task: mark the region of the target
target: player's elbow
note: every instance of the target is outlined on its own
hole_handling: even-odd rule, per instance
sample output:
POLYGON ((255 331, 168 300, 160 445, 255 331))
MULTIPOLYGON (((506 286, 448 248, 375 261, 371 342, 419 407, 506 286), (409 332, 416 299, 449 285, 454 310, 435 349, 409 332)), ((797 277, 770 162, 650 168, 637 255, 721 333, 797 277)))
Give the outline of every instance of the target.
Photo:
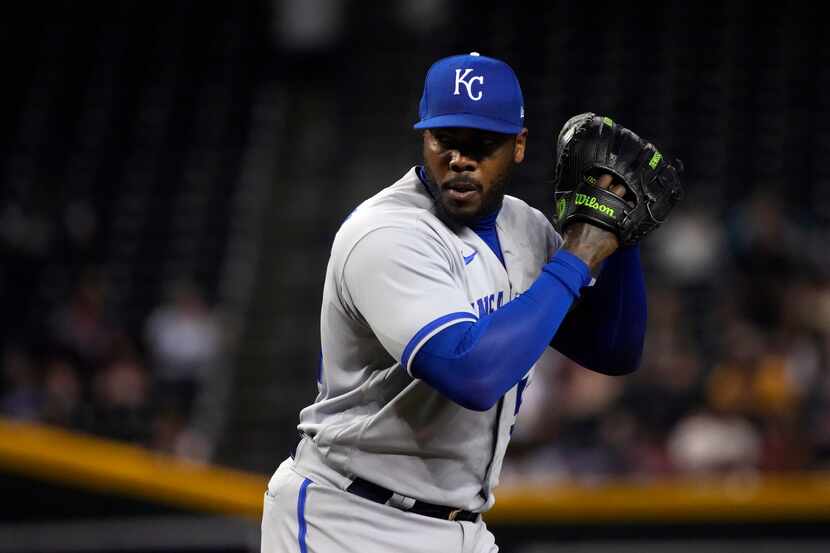
POLYGON ((498 401, 498 398, 493 399, 493 397, 487 397, 465 398, 457 403, 467 409, 480 412, 484 412, 488 411, 494 407, 498 401))
POLYGON ((452 398, 458 404, 467 409, 482 412, 488 411, 494 407, 498 402, 503 393, 500 393, 496 390, 481 386, 466 386, 463 392, 452 398))
POLYGON ((610 376, 623 376, 631 374, 639 368, 639 364, 623 364, 615 366, 613 369, 603 371, 599 371, 610 376))
POLYGON ((641 355, 641 351, 635 352, 628 352, 609 358, 598 360, 582 365, 590 370, 611 376, 624 376, 633 373, 640 367, 641 355))
POLYGON ((631 339, 629 347, 621 349, 616 357, 615 370, 611 375, 620 376, 631 374, 640 368, 645 339, 644 332, 638 334, 635 339, 631 339))
POLYGON ((455 403, 467 409, 475 411, 487 411, 495 405, 503 394, 492 386, 484 385, 472 378, 460 378, 459 371, 452 372, 448 371, 443 371, 439 373, 429 372, 412 372, 419 377, 445 397, 455 403))

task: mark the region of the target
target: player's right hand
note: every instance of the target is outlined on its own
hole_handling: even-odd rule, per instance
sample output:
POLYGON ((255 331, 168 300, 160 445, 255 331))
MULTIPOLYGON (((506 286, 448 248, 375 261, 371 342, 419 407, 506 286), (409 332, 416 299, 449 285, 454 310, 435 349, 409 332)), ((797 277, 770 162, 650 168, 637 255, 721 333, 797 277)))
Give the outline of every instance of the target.
MULTIPOLYGON (((619 247, 619 242, 615 234, 586 222, 577 222, 569 224, 565 231, 563 249, 577 256, 593 270, 607 257, 619 247)), ((605 174, 598 179, 597 186, 608 190, 621 198, 625 195, 626 190, 624 186, 613 182, 612 176, 605 174)))

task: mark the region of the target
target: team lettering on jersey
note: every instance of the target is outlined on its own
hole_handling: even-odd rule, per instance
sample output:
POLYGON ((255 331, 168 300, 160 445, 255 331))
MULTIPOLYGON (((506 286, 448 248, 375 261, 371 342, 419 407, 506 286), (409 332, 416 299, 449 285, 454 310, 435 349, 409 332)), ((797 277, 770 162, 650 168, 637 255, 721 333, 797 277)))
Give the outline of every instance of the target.
POLYGON ((478 311, 478 317, 480 318, 484 315, 492 313, 503 305, 505 292, 500 290, 498 293, 488 295, 478 299, 474 302, 470 302, 473 309, 478 311))

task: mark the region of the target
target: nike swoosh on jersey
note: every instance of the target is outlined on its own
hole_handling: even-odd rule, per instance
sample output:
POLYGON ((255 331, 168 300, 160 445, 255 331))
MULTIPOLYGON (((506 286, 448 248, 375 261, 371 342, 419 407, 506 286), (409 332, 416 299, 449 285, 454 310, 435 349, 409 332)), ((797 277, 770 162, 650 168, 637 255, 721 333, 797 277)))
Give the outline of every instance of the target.
POLYGON ((474 258, 477 254, 477 251, 474 251, 473 253, 468 256, 463 256, 464 261, 465 265, 467 265, 471 262, 472 262, 474 258))

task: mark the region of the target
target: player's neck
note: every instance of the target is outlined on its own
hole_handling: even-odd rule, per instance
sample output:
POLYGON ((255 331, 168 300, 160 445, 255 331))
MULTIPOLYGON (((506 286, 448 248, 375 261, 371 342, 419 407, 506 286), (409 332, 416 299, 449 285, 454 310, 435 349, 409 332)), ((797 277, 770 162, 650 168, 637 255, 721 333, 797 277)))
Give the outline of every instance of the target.
POLYGON ((471 222, 466 225, 477 233, 495 230, 497 218, 501 208, 502 203, 499 202, 495 209, 471 222))

